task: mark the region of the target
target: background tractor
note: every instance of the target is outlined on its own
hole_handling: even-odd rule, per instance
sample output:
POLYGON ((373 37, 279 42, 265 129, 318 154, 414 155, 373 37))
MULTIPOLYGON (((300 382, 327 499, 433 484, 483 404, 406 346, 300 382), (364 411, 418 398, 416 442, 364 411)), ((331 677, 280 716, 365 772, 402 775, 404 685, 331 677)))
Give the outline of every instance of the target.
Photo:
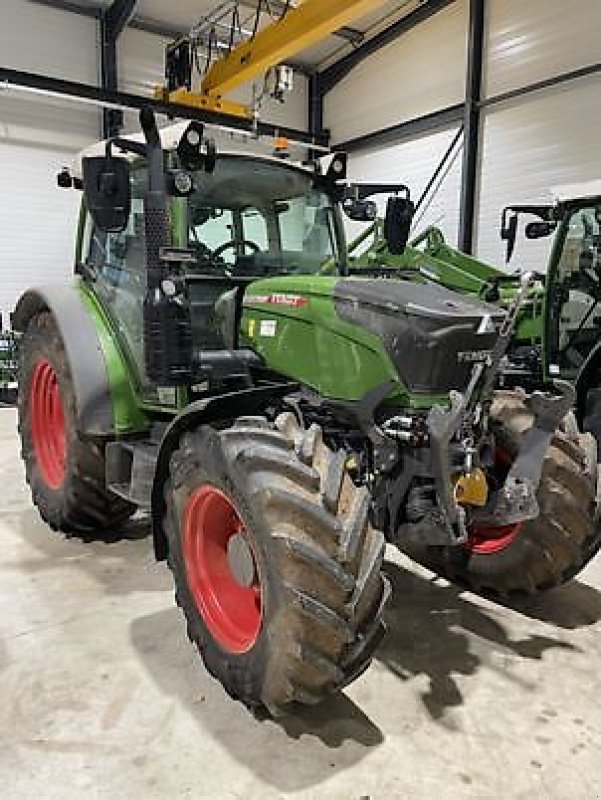
POLYGON ((385 227, 389 251, 402 254, 413 210, 406 187, 346 185, 344 156, 335 155, 327 171, 274 158, 216 152, 199 124, 159 133, 151 111, 140 114, 144 137, 108 141, 82 159, 82 176, 61 182, 84 190, 73 286, 31 289, 18 301, 12 326, 20 332, 19 423, 26 474, 36 506, 50 526, 68 533, 114 530, 139 507, 151 513, 156 557, 168 561, 190 636, 208 668, 234 698, 278 715, 298 703, 313 704, 350 682, 366 668, 383 633, 382 612, 388 591, 381 569, 385 540, 403 547, 430 548, 474 587, 504 595, 542 590, 573 576, 586 561, 597 537, 593 522, 596 462, 590 439, 571 426, 572 387, 559 381, 547 393, 494 392, 500 366, 527 296, 524 284, 507 311, 432 284, 349 275, 341 212, 366 221, 373 213, 372 195, 390 194, 385 227))
MULTIPOLYGON (((507 244, 507 264, 513 256, 521 217, 536 217, 524 227, 525 239, 531 240, 554 236, 549 262, 536 276, 536 280, 522 309, 500 378, 503 386, 521 385, 531 390, 558 377, 574 383, 577 397, 576 414, 582 429, 592 433, 601 446, 601 198, 599 181, 578 187, 570 186, 556 190, 557 202, 545 205, 513 205, 503 209, 501 236, 507 244)), ((430 281, 507 308, 520 290, 521 273, 511 274, 462 253, 446 243, 442 232, 436 228, 429 228, 415 238, 402 254, 392 254, 387 246, 380 222, 376 222, 348 247, 354 269, 381 267, 392 268, 416 280, 430 281), (356 251, 371 237, 370 245, 356 258, 356 251)))

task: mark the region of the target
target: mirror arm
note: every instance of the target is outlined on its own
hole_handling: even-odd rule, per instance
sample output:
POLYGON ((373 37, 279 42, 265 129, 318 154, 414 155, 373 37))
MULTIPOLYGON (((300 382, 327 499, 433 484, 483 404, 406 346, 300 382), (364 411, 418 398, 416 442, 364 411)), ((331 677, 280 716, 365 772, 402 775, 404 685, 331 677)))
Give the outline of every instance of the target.
POLYGON ((106 158, 113 158, 113 148, 117 148, 122 152, 132 153, 145 158, 147 154, 147 146, 143 143, 117 137, 107 140, 106 145, 106 158))
POLYGON ((339 185, 342 200, 349 199, 358 200, 362 200, 377 194, 392 194, 397 195, 401 193, 408 199, 410 198, 410 188, 404 184, 366 183, 355 183, 339 185))

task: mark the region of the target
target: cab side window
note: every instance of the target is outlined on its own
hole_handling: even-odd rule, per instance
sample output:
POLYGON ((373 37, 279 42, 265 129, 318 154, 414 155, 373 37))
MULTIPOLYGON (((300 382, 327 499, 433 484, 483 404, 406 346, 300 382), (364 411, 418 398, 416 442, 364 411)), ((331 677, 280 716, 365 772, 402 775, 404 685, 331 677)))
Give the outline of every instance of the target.
POLYGON ((143 198, 147 184, 147 168, 133 168, 131 172, 131 189, 132 197, 131 210, 127 226, 123 231, 116 233, 101 231, 88 216, 83 254, 87 266, 92 268, 96 276, 96 291, 121 333, 136 365, 143 365, 143 329, 142 304, 146 291, 145 234, 144 207, 143 198))

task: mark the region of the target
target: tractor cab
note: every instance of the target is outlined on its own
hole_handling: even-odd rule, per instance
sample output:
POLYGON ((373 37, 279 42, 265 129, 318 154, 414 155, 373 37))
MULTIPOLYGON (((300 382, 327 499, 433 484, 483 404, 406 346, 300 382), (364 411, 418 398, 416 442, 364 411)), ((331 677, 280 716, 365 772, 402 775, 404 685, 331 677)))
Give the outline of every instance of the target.
POLYGON ((401 252, 406 242, 412 207, 406 187, 385 184, 350 185, 345 182, 346 155, 334 154, 326 169, 316 163, 298 165, 284 158, 218 151, 204 135, 204 126, 194 123, 158 133, 153 117, 143 137, 108 140, 82 154, 84 200, 78 260, 80 273, 95 283, 95 295, 120 334, 144 397, 156 400, 157 387, 204 386, 209 372, 216 381, 223 371, 243 378, 251 353, 239 339, 244 297, 249 285, 268 278, 335 277, 347 274, 345 239, 341 211, 354 219, 367 219, 376 213, 375 203, 367 198, 379 193, 389 193, 387 216, 390 246, 401 252), (162 331, 168 331, 173 340, 166 342, 162 331))
POLYGON ((239 315, 245 288, 254 280, 281 275, 315 275, 344 269, 344 241, 339 212, 333 197, 320 186, 311 172, 271 159, 229 154, 217 156, 214 172, 210 174, 194 174, 194 190, 189 197, 174 201, 180 226, 176 233, 177 241, 193 254, 193 259, 183 265, 190 303, 194 345, 203 349, 233 348, 237 346, 237 325, 230 325, 239 315))
POLYGON ((558 206, 559 227, 553 251, 548 275, 549 289, 547 308, 548 368, 550 374, 559 374, 571 379, 576 379, 592 351, 596 348, 601 337, 601 198, 590 198, 566 202, 558 206))
POLYGON ((552 378, 560 376, 570 380, 577 380, 596 349, 601 336, 601 181, 579 186, 568 186, 555 189, 556 202, 551 205, 510 206, 503 211, 501 237, 507 242, 507 258, 511 259, 516 241, 519 215, 537 218, 525 226, 525 238, 532 240, 556 235, 545 280, 546 289, 545 336, 543 359, 547 375, 552 378))
MULTIPOLYGON (((317 173, 278 158, 237 153, 219 153, 209 168, 186 169, 175 149, 168 153, 167 189, 170 226, 169 239, 174 259, 178 259, 177 271, 185 283, 185 292, 189 305, 193 348, 199 352, 236 348, 239 317, 245 288, 257 279, 282 275, 306 275, 331 274, 345 271, 344 232, 333 185, 317 173)), ((84 201, 77 261, 81 273, 93 279, 97 296, 118 329, 143 387, 151 388, 145 372, 143 303, 148 291, 145 201, 149 180, 147 159, 133 158, 127 171, 129 186, 129 209, 125 223, 110 231, 84 201)))

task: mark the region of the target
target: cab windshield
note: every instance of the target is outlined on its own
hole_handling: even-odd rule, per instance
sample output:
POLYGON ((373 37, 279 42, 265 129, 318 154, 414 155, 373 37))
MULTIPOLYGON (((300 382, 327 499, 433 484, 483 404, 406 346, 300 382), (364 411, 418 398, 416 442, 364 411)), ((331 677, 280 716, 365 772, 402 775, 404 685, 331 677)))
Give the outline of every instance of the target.
POLYGON ((213 174, 197 173, 195 177, 195 190, 188 202, 188 245, 196 257, 196 269, 239 277, 255 277, 283 274, 318 274, 339 265, 341 260, 340 231, 333 201, 327 194, 316 186, 311 176, 291 167, 242 156, 220 156, 213 174))

